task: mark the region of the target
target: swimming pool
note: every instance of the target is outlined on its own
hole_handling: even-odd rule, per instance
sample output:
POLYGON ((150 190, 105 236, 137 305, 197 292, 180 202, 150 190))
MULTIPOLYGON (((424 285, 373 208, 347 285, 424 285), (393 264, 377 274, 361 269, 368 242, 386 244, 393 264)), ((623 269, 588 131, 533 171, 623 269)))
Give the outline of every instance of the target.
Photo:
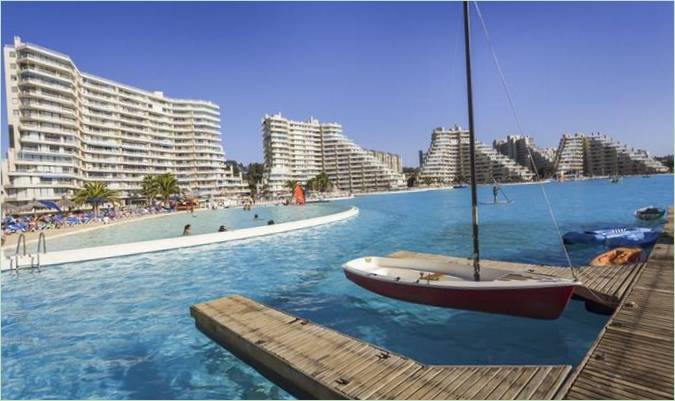
MULTIPOLYGON (((368 196, 337 202, 336 207, 358 206, 359 216, 344 222, 276 236, 152 254, 51 267, 39 273, 2 273, 2 393, 4 398, 180 398, 184 399, 289 398, 284 392, 198 332, 189 314, 189 305, 237 293, 428 363, 447 364, 578 364, 608 318, 585 311, 583 302, 573 301, 559 320, 543 321, 413 305, 384 298, 361 289, 344 278, 339 265, 356 256, 387 254, 400 249, 468 256, 471 251, 468 189, 383 196, 368 196)), ((665 207, 673 204, 673 176, 625 179, 621 184, 610 184, 604 180, 545 185, 564 231, 636 224, 631 211, 649 204, 665 207)), ((507 206, 480 206, 481 250, 484 258, 555 264, 565 263, 538 186, 532 185, 503 187, 513 203, 507 206)), ((576 249, 570 252, 576 263, 583 263, 600 249, 576 249)), ((492 190, 480 187, 479 198, 489 200, 492 190)))
MULTIPOLYGON (((143 241, 176 237, 181 237, 185 225, 190 224, 194 235, 212 233, 217 232, 222 224, 229 230, 267 225, 269 220, 279 223, 301 220, 322 216, 347 210, 347 206, 330 203, 312 203, 302 207, 282 206, 273 206, 257 207, 250 211, 245 211, 240 208, 235 208, 212 210, 200 210, 192 214, 188 212, 180 212, 153 218, 135 221, 82 233, 49 239, 47 245, 49 251, 56 251, 143 241)), ((13 248, 9 254, 14 254, 13 248)))

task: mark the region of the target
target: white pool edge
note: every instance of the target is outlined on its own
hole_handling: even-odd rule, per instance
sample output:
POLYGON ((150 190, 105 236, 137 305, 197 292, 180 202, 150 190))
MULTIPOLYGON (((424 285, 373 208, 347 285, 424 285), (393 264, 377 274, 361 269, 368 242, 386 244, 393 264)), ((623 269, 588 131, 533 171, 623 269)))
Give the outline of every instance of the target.
MULTIPOLYGON (((265 236, 314 227, 345 220, 358 215, 359 209, 352 206, 349 210, 324 216, 289 222, 257 227, 246 228, 230 231, 146 241, 69 250, 51 252, 40 254, 40 267, 110 258, 185 248, 265 236)), ((37 263, 37 255, 19 256, 19 264, 21 268, 30 267, 32 257, 34 263, 37 263)), ((0 271, 10 270, 10 262, 15 257, 5 257, 0 263, 0 271)))

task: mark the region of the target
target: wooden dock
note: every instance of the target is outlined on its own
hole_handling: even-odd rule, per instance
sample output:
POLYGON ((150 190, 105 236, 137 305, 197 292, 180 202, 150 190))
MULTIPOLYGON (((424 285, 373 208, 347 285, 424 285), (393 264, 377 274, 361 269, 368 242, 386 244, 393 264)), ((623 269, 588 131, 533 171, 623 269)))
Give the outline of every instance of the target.
POLYGON ((559 397, 570 399, 673 399, 673 337, 673 311, 673 217, 672 208, 669 212, 669 220, 663 235, 652 251, 644 268, 628 291, 621 304, 600 334, 584 359, 575 372, 559 392, 559 397))
POLYGON ((308 321, 292 316, 240 296, 231 296, 192 306, 191 312, 200 330, 265 376, 299 398, 333 399, 551 399, 572 371, 572 366, 432 366, 423 364, 308 321))
MULTIPOLYGON (((576 295, 617 308, 580 365, 573 371, 571 366, 436 366, 426 365, 300 318, 295 317, 240 296, 231 296, 192 306, 191 313, 199 330, 280 386, 299 398, 334 399, 650 399, 673 399, 673 214, 671 209, 664 234, 645 263, 623 268, 581 268, 577 275, 584 284, 576 295)), ((561 277, 571 277, 570 269, 563 268, 490 261, 482 261, 483 266, 536 275, 546 274, 561 277)), ((470 264, 466 259, 398 251, 394 257, 426 257, 470 264)))

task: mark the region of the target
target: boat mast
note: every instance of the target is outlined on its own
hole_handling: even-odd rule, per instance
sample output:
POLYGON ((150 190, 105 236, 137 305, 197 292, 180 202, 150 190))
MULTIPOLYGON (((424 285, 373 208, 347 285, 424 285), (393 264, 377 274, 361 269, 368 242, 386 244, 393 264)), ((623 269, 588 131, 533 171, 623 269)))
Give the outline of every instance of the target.
POLYGON ((477 192, 476 183, 475 158, 475 144, 472 89, 471 68, 470 31, 470 17, 469 2, 465 0, 463 4, 465 43, 466 73, 467 100, 470 146, 470 161, 471 183, 472 219, 473 258, 474 276, 475 281, 480 281, 479 235, 478 226, 477 192))

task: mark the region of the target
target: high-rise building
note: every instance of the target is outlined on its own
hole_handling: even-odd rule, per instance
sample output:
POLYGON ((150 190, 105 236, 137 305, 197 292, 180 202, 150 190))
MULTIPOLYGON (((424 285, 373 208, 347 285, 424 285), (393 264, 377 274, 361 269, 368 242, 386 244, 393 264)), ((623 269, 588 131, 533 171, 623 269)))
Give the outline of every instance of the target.
POLYGON ((537 173, 541 175, 544 174, 552 173, 553 164, 555 159, 555 149, 544 149, 537 147, 531 137, 518 135, 509 135, 504 139, 498 139, 493 141, 493 148, 503 155, 508 157, 520 165, 529 169, 530 171, 535 172, 535 167, 537 173), (534 167, 530 160, 530 156, 534 162, 534 167))
POLYGON ((206 197, 221 198, 235 196, 247 191, 240 175, 236 176, 226 166, 220 135, 219 106, 208 101, 175 99, 164 96, 162 92, 150 92, 81 72, 69 56, 25 42, 16 37, 13 45, 5 46, 4 51, 7 115, 9 126, 9 145, 6 169, 6 201, 18 205, 34 200, 54 200, 71 195, 86 182, 102 182, 118 192, 123 200, 129 201, 137 197, 142 179, 147 175, 157 175, 169 172, 175 174, 182 190, 206 197))
POLYGON ((303 184, 323 171, 338 189, 353 192, 365 192, 400 189, 405 188, 405 180, 402 173, 400 156, 382 152, 363 149, 342 134, 342 125, 335 123, 322 123, 313 117, 306 121, 295 121, 284 118, 281 114, 265 115, 262 121, 263 150, 264 154, 264 184, 267 192, 271 194, 280 194, 288 192, 287 182, 291 181, 303 184))
MULTIPOLYGON (((450 129, 440 128, 433 129, 430 147, 424 157, 423 164, 420 170, 420 182, 444 184, 469 181, 471 176, 470 165, 470 142, 468 130, 464 130, 457 126, 450 129)), ((533 179, 533 174, 526 168, 518 164, 506 156, 499 153, 494 149, 476 140, 475 147, 475 154, 476 176, 478 182, 482 183, 518 181, 527 181, 533 179)))
POLYGON ((663 173, 668 171, 667 167, 652 157, 645 151, 631 148, 605 135, 595 134, 588 135, 577 133, 573 135, 564 134, 561 139, 555 164, 555 169, 558 176, 582 175, 589 176, 630 175, 640 174, 663 173))
POLYGON ((584 171, 584 154, 585 136, 578 134, 570 135, 564 134, 560 141, 555 162, 555 167, 556 175, 560 176, 563 175, 583 175, 584 171))
POLYGON ((386 152, 374 150, 366 150, 367 152, 389 168, 390 169, 396 172, 403 173, 402 166, 401 156, 397 154, 386 152))

